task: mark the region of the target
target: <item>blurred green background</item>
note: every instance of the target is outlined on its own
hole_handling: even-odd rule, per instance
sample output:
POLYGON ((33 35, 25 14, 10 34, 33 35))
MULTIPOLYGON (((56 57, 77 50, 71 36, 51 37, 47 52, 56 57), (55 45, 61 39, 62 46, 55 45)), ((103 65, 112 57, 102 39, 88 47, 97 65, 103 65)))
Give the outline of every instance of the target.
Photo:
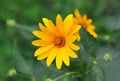
MULTIPOLYGON (((36 49, 36 47, 32 46, 31 43, 32 40, 37 39, 32 35, 31 31, 35 29, 38 29, 38 23, 41 22, 42 18, 45 17, 54 21, 57 14, 61 14, 63 18, 69 14, 74 13, 74 9, 78 8, 82 15, 83 14, 87 14, 88 18, 92 18, 93 19, 93 23, 96 27, 95 31, 98 33, 99 37, 97 40, 98 46, 97 56, 94 58, 99 58, 103 56, 104 54, 108 53, 113 55, 113 57, 112 62, 108 62, 102 61, 99 62, 100 66, 104 71, 105 81, 120 81, 120 28, 120 0, 0 0, 0 81, 44 81, 49 78, 53 79, 67 72, 72 71, 72 69, 66 69, 70 67, 63 67, 63 69, 59 71, 56 69, 54 64, 53 63, 51 67, 47 68, 45 64, 45 61, 37 61, 33 56, 33 54, 36 49), (11 22, 8 21, 13 20, 13 26, 11 26, 11 22), (14 22, 16 23, 14 26, 14 22)), ((79 79, 74 79, 70 77, 66 77, 58 81, 62 81, 83 81, 79 79)), ((91 39, 88 40, 84 39, 88 42, 90 42, 90 45, 94 44, 91 39)), ((81 52, 84 54, 87 49, 88 53, 90 51, 88 48, 81 52)), ((74 72, 76 66, 72 67, 74 72)), ((85 81, 94 81, 89 79, 85 81)), ((93 80, 96 81, 103 81, 101 80, 93 80)), ((101 76, 102 75, 98 75, 98 77, 101 76)), ((94 72, 93 75, 95 76, 94 72)))

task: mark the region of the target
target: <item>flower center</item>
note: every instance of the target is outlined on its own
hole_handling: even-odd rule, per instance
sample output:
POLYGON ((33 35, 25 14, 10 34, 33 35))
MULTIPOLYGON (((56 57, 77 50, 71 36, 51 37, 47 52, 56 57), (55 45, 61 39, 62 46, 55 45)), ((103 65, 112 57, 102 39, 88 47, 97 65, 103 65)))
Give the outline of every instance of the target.
POLYGON ((55 43, 55 47, 56 45, 59 49, 60 48, 64 46, 66 42, 64 38, 62 37, 56 37, 54 43, 55 43))

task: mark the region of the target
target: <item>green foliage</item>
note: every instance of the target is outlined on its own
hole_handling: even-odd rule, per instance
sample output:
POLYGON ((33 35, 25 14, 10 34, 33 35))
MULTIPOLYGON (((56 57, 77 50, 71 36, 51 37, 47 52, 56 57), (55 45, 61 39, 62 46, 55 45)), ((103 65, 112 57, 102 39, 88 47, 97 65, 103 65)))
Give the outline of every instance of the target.
POLYGON ((120 79, 119 74, 120 76, 120 58, 119 60, 120 54, 120 20, 120 10, 119 12, 120 6, 120 0, 65 0, 0 0, 0 43, 1 41, 0 48, 0 81, 119 81, 120 79), (77 44, 81 47, 80 51, 77 51, 78 57, 76 60, 71 59, 71 66, 69 67, 63 66, 62 70, 58 71, 56 68, 54 63, 49 67, 46 66, 45 60, 41 61, 37 61, 33 56, 35 49, 31 44, 31 42, 34 38, 31 32, 33 30, 38 28, 38 22, 41 22, 43 17, 48 17, 46 18, 53 20, 55 23, 55 18, 57 14, 61 14, 64 18, 67 14, 73 13, 76 8, 80 10, 81 14, 86 14, 89 18, 93 19, 93 23, 96 27, 95 30, 98 34, 99 38, 95 39, 90 35, 82 28, 80 32, 81 37, 81 41, 77 44), (109 54, 112 55, 112 61, 108 62, 103 58, 105 54, 109 54), (5 23, 10 20, 13 20, 14 22, 5 23), (13 68, 14 70, 13 74, 12 75, 13 68))
POLYGON ((19 52, 18 49, 16 42, 15 43, 14 45, 13 49, 14 47, 13 52, 15 60, 15 65, 17 70, 22 73, 25 74, 32 75, 32 71, 33 73, 32 68, 32 63, 26 62, 19 52), (29 63, 29 64, 28 65, 28 63, 29 63))
POLYGON ((91 69, 88 80, 91 81, 107 81, 105 80, 105 76, 103 70, 104 69, 100 69, 102 68, 97 64, 94 64, 91 69))

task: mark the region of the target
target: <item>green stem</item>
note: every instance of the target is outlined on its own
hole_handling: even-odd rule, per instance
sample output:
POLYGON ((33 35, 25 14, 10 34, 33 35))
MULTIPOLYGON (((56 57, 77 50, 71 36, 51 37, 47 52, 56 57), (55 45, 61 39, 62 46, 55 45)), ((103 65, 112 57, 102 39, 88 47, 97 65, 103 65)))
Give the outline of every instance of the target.
POLYGON ((82 73, 82 79, 81 77, 82 81, 85 81, 86 73, 86 69, 84 69, 83 60, 82 54, 80 52, 80 65, 82 73))
POLYGON ((81 53, 80 55, 80 65, 83 71, 83 59, 81 53))
POLYGON ((31 81, 36 81, 36 80, 34 76, 30 76, 32 77, 19 73, 20 74, 17 73, 18 76, 23 77, 29 79, 31 79, 31 81))
POLYGON ((56 81, 67 76, 74 74, 79 74, 79 78, 81 75, 77 72, 67 72, 69 73, 65 73, 65 74, 58 77, 51 81, 56 81))
POLYGON ((32 32, 34 29, 24 25, 16 23, 15 26, 11 26, 14 27, 19 28, 27 31, 32 32))

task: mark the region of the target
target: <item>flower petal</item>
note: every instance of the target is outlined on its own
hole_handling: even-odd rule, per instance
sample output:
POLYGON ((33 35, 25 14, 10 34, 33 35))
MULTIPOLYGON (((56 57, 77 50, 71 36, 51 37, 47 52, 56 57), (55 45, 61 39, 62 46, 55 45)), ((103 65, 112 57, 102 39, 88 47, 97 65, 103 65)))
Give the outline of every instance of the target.
POLYGON ((32 32, 36 37, 41 38, 40 35, 41 35, 41 31, 34 31, 32 32))
POLYGON ((73 25, 68 34, 69 35, 75 34, 75 33, 79 32, 79 31, 81 27, 80 25, 73 25))
POLYGON ((74 35, 77 37, 77 41, 80 41, 81 38, 79 32, 76 32, 74 35))
POLYGON ((46 52, 54 46, 53 44, 50 45, 38 48, 35 52, 34 55, 35 57, 42 54, 46 52))
POLYGON ((63 62, 64 62, 66 66, 69 66, 70 65, 70 61, 69 56, 65 48, 64 47, 60 49, 59 53, 63 62))
POLYGON ((76 54, 70 47, 66 46, 66 50, 68 51, 69 56, 73 58, 77 58, 78 56, 76 54))
POLYGON ((37 60, 42 60, 48 57, 49 53, 50 52, 46 52, 42 54, 37 57, 37 60))
POLYGON ((50 34, 46 32, 37 31, 33 31, 33 34, 39 38, 47 40, 52 40, 53 38, 54 37, 50 34))
POLYGON ((97 33, 93 30, 88 30, 89 34, 93 36, 95 38, 97 38, 98 37, 97 33))
POLYGON ((45 26, 44 26, 40 23, 39 22, 39 27, 42 31, 46 31, 47 30, 45 26))
POLYGON ((36 46, 45 46, 51 43, 50 41, 42 40, 36 40, 32 41, 32 44, 36 46))
POLYGON ((76 36, 74 35, 70 35, 66 37, 66 42, 74 42, 76 40, 76 36))
POLYGON ((71 14, 69 15, 65 18, 64 23, 63 21, 65 31, 65 35, 68 34, 68 33, 70 30, 73 24, 73 15, 71 14))
POLYGON ((45 25, 48 29, 50 29, 49 22, 50 21, 46 18, 42 18, 43 21, 45 25))
POLYGON ((47 66, 49 67, 55 58, 58 52, 58 49, 56 48, 55 48, 51 49, 51 51, 49 53, 48 57, 46 61, 47 66))
POLYGON ((63 36, 65 32, 64 31, 63 23, 62 18, 59 14, 58 14, 56 18, 56 29, 58 34, 62 36, 63 36))
POLYGON ((87 15, 83 15, 83 21, 87 21, 87 15))
POLYGON ((80 47, 72 43, 68 43, 68 44, 70 47, 71 48, 74 50, 79 50, 80 48, 80 47))
POLYGON ((57 69, 61 69, 62 65, 62 60, 60 54, 57 54, 56 59, 56 63, 57 69))
POLYGON ((87 22, 87 24, 91 24, 92 23, 92 19, 88 19, 87 22))
POLYGON ((81 19, 81 15, 78 9, 75 9, 75 13, 74 11, 75 17, 76 17, 81 19))
POLYGON ((62 19, 60 15, 58 14, 56 18, 56 26, 58 27, 62 25, 62 19))

